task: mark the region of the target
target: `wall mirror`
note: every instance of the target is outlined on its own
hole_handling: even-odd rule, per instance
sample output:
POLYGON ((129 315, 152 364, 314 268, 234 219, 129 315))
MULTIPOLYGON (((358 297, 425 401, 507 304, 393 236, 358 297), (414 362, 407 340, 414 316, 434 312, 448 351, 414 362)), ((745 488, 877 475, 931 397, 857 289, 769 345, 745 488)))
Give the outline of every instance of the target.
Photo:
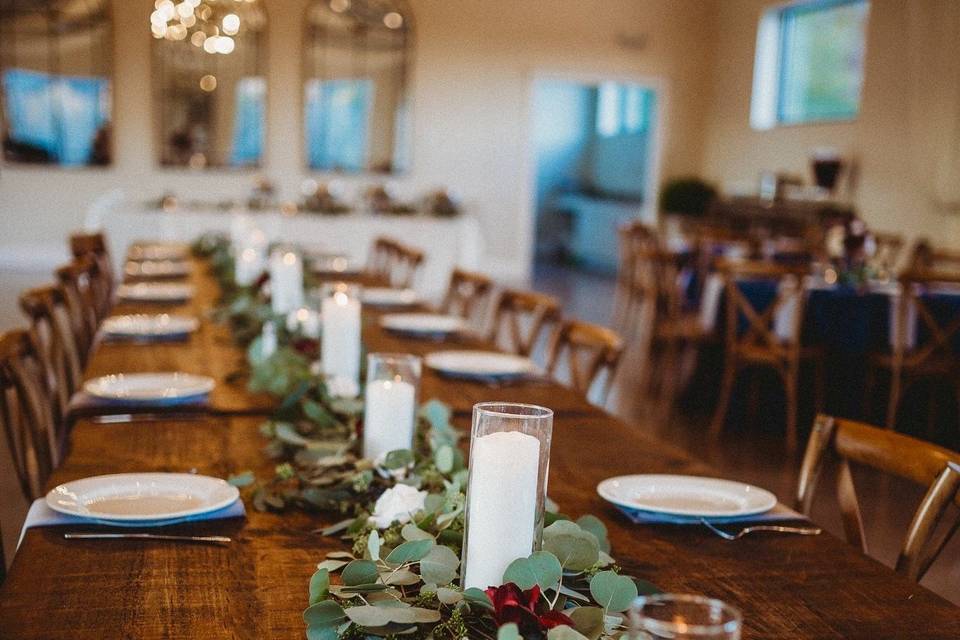
POLYGON ((304 132, 307 167, 319 171, 393 173, 408 167, 409 134, 408 76, 413 24, 412 14, 406 4, 397 0, 313 0, 308 7, 305 23, 304 54, 304 132))
POLYGON ((149 17, 149 28, 155 40, 153 73, 155 134, 160 165, 198 169, 210 167, 255 167, 260 166, 264 144, 266 101, 265 55, 266 14, 259 0, 157 0, 149 17))
POLYGON ((2 139, 3 157, 6 162, 66 166, 108 165, 112 161, 111 128, 112 34, 108 0, 0 0, 0 135, 2 139))

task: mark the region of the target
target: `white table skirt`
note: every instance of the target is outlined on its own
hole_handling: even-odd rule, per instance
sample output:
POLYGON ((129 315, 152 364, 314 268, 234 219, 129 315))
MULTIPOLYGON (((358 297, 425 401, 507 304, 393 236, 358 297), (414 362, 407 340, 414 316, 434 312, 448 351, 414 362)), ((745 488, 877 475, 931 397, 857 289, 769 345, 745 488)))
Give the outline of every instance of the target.
MULTIPOLYGON (((389 236, 424 251, 425 259, 414 286, 425 297, 436 298, 446 290, 450 273, 455 266, 473 270, 478 269, 483 249, 479 225, 475 218, 465 215, 447 219, 418 216, 392 217, 357 213, 334 216, 304 213, 287 217, 277 211, 250 212, 256 224, 273 240, 293 242, 346 255, 353 260, 363 262, 375 236, 389 236)), ((232 217, 229 212, 211 210, 164 212, 125 202, 102 214, 101 222, 115 251, 120 252, 133 241, 144 239, 190 242, 204 232, 229 232, 232 217)))

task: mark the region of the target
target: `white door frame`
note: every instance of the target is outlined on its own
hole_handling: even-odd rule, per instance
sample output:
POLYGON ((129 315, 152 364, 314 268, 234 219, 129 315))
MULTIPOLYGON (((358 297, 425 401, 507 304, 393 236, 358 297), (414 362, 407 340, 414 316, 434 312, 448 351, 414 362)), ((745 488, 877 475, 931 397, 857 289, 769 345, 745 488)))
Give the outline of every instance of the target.
POLYGON ((526 101, 527 121, 525 136, 526 151, 524 160, 527 179, 524 187, 528 209, 528 256, 535 256, 536 192, 536 172, 537 164, 536 151, 532 135, 535 117, 533 103, 536 83, 546 80, 562 81, 586 85, 598 85, 604 82, 612 82, 639 85, 654 91, 656 98, 653 126, 653 145, 649 152, 650 167, 644 187, 644 199, 642 219, 649 224, 655 224, 658 220, 658 206, 662 166, 662 154, 667 136, 667 116, 670 106, 669 86, 666 78, 625 72, 611 72, 551 69, 533 69, 529 76, 526 101))

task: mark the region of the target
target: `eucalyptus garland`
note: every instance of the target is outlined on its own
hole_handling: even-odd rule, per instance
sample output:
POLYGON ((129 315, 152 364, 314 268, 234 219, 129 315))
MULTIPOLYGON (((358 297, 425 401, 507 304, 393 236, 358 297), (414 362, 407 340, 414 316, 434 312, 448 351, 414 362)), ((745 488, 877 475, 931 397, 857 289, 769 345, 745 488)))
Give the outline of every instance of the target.
POLYGON ((462 638, 550 640, 626 638, 625 612, 639 593, 656 593, 654 585, 622 574, 611 554, 605 524, 589 514, 575 521, 549 508, 540 550, 510 563, 500 584, 484 590, 459 586, 468 472, 460 443, 463 434, 452 425, 450 408, 435 400, 428 401, 418 410, 413 449, 393 451, 374 461, 359 455, 363 409, 358 389, 345 395, 318 373, 319 343, 289 330, 273 316, 260 279, 252 288, 234 285, 229 243, 222 238, 206 236, 194 243, 195 253, 207 258, 224 294, 217 315, 229 325, 237 343, 248 345, 249 387, 278 397, 278 410, 259 428, 267 442, 264 453, 276 463, 273 478, 259 479, 249 470, 231 477, 231 483, 245 488, 256 510, 304 509, 341 514, 344 519, 318 533, 343 539, 348 550, 331 552, 319 564, 308 585, 308 605, 303 615, 308 640, 402 637, 413 639, 458 640, 462 638), (267 321, 277 324, 277 347, 266 351, 259 334, 267 321))

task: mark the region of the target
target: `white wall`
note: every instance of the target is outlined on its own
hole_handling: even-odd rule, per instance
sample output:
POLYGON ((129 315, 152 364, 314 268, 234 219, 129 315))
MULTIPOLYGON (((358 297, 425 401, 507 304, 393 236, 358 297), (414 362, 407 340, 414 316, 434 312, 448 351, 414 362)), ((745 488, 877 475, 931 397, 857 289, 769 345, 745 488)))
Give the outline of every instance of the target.
POLYGON ((960 188, 960 172, 943 158, 956 157, 960 142, 960 62, 960 4, 954 0, 872 0, 868 27, 864 85, 860 117, 852 122, 788 126, 760 132, 750 128, 750 101, 757 25, 763 10, 777 3, 766 0, 725 0, 720 4, 716 29, 719 36, 712 75, 712 96, 707 124, 703 169, 706 177, 734 190, 755 189, 761 170, 783 170, 811 180, 809 153, 816 147, 834 147, 856 160, 858 177, 852 200, 868 224, 877 229, 931 237, 936 244, 960 246, 960 217, 956 213, 956 205, 948 202, 960 188))
MULTIPOLYGON (((490 255, 486 267, 496 273, 517 277, 526 274, 533 245, 533 169, 529 109, 533 78, 543 72, 662 77, 669 97, 661 111, 667 131, 663 156, 664 176, 696 172, 700 165, 705 96, 700 84, 712 47, 714 2, 693 0, 412 0, 416 29, 413 77, 413 161, 411 171, 399 181, 411 193, 443 185, 450 186, 481 219, 490 255), (620 45, 621 36, 646 35, 646 46, 640 51, 620 45)), ((115 38, 114 166, 108 169, 51 170, 5 166, 0 171, 0 210, 4 231, 0 245, 15 242, 61 243, 67 229, 81 224, 85 208, 101 193, 121 185, 131 197, 146 200, 170 189, 187 197, 202 194, 216 200, 246 194, 257 172, 225 170, 199 174, 157 168, 152 132, 149 17, 151 0, 114 0, 115 38)), ((281 197, 294 198, 304 177, 300 114, 301 22, 306 0, 264 0, 268 15, 268 118, 264 173, 277 183, 281 197)))

